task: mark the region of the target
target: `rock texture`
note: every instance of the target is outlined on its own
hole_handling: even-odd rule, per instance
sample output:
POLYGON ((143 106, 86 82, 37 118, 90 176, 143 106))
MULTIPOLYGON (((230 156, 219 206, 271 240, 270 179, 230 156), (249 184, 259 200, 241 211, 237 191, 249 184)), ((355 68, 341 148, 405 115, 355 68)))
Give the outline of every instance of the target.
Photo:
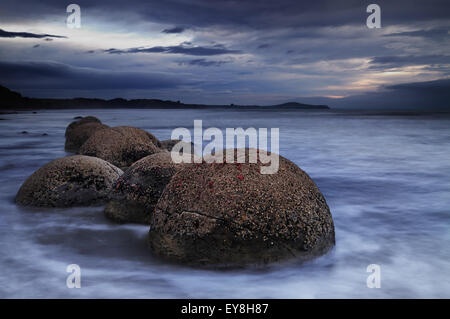
POLYGON ((45 165, 32 174, 23 184, 19 190, 16 197, 16 203, 23 205, 36 206, 59 207, 81 206, 102 203, 106 201, 111 190, 115 182, 123 173, 120 169, 105 161, 98 158, 78 155, 57 159, 45 165))
POLYGON ((135 162, 144 157, 161 151, 160 147, 161 145, 157 138, 150 133, 134 127, 121 126, 101 130, 94 132, 92 136, 84 143, 80 149, 80 154, 98 157, 107 161, 120 168, 126 168, 130 166, 135 162))
POLYGON ((80 119, 71 123, 67 128, 65 134, 66 139, 65 144, 65 150, 73 152, 78 152, 80 148, 95 131, 102 129, 110 127, 103 124, 98 119, 94 117, 89 116, 80 119))
POLYGON ((136 223, 149 224, 156 204, 162 193, 165 187, 170 181, 173 175, 185 165, 173 163, 169 152, 165 151, 144 157, 144 158, 134 163, 116 183, 111 194, 111 200, 107 205, 105 209, 105 216, 117 222, 121 223, 132 222, 136 223))
POLYGON ((97 123, 101 124, 101 121, 97 118, 93 116, 88 116, 84 117, 74 117, 75 121, 72 122, 67 126, 65 134, 67 135, 71 130, 75 129, 80 126, 89 123, 97 123))
POLYGON ((280 165, 277 174, 265 175, 260 173, 261 162, 234 164, 229 163, 217 164, 189 164, 173 176, 157 204, 151 220, 151 228, 149 234, 149 246, 154 253, 169 260, 192 265, 229 265, 262 264, 293 257, 308 259, 326 252, 335 242, 333 220, 325 199, 311 178, 295 164, 280 156, 280 165))

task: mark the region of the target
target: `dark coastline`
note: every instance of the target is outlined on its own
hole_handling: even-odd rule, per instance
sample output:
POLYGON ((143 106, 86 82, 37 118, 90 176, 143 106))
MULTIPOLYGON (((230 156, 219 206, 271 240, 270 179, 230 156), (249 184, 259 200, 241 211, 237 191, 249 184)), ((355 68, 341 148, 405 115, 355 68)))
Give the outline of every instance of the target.
POLYGON ((155 109, 159 108, 172 109, 210 109, 214 108, 241 109, 256 109, 260 110, 265 109, 290 110, 326 110, 331 109, 325 105, 314 105, 292 102, 276 105, 265 106, 251 105, 217 105, 195 104, 186 104, 179 101, 173 101, 154 99, 134 99, 130 100, 119 98, 109 100, 94 98, 83 98, 61 99, 54 98, 48 99, 32 98, 24 97, 19 93, 12 91, 5 87, 0 86, 0 110, 23 110, 46 109, 73 109, 102 108, 108 109, 121 108, 155 109))

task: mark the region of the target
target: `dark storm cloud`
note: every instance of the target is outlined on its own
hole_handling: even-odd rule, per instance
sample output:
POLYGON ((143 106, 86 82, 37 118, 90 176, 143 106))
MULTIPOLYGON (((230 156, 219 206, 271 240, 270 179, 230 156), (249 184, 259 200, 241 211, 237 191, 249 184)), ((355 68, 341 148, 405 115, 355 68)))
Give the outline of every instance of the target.
MULTIPOLYGON (((112 79, 119 79, 118 73, 106 69, 114 70, 140 63, 152 63, 152 68, 173 74, 174 79, 194 78, 198 81, 188 89, 171 90, 171 94, 184 98, 184 92, 200 103, 209 97, 213 103, 220 97, 216 92, 225 92, 220 102, 229 101, 234 95, 255 100, 248 103, 264 103, 267 96, 297 96, 318 94, 329 95, 345 95, 366 86, 356 85, 367 76, 367 84, 375 78, 381 81, 393 81, 406 78, 404 74, 398 77, 383 77, 384 69, 414 65, 428 65, 417 80, 450 77, 450 71, 445 65, 449 43, 445 31, 450 22, 450 2, 446 0, 411 1, 407 0, 376 0, 381 8, 382 30, 368 29, 366 23, 368 2, 357 0, 317 0, 313 1, 293 0, 225 0, 221 1, 201 0, 126 0, 76 0, 81 7, 82 29, 97 32, 86 40, 86 47, 81 39, 71 39, 67 46, 58 45, 44 46, 31 52, 24 50, 15 55, 21 48, 11 45, 1 50, 0 60, 15 59, 37 59, 36 52, 46 53, 46 58, 80 66, 93 66, 95 70, 78 68, 70 69, 69 76, 74 79, 73 84, 63 76, 51 76, 51 85, 60 85, 54 78, 61 78, 61 86, 84 85, 81 79, 88 77, 86 88, 91 82, 90 93, 97 94, 95 89, 103 84, 122 88, 138 85, 136 77, 144 78, 142 73, 135 76, 126 75, 119 81, 108 84, 110 73, 112 79), (183 31, 186 43, 144 47, 150 37, 155 36, 162 42, 183 31), (118 37, 107 41, 108 32, 124 36, 131 34, 142 42, 122 43, 118 37), (106 54, 77 54, 79 50, 106 54), (189 75, 182 77, 177 73, 181 69, 189 75), (225 55, 235 55, 236 59, 232 60, 225 55), (213 45, 219 41, 227 46, 213 45), (103 41, 95 42, 94 35, 103 41), (150 53, 145 56, 131 53, 150 53), (220 73, 212 66, 220 66, 220 73), (198 67, 206 67, 199 73, 198 67), (228 64, 218 60, 232 61, 228 64), (386 32, 395 32, 385 37, 386 32)), ((30 31, 37 30, 32 26, 51 25, 64 28, 67 15, 65 10, 66 5, 59 0, 2 0, 0 7, 0 19, 7 29, 9 23, 28 27, 30 31)), ((36 74, 21 77, 24 84, 36 87, 49 85, 49 78, 36 74)), ((398 92, 396 88, 383 87, 383 92, 398 92)), ((51 65, 48 70, 43 69, 39 72, 57 72, 51 65)), ((174 87, 180 82, 169 78, 174 87)), ((150 75, 150 85, 157 81, 150 75)), ((370 96, 382 99, 382 95, 370 96)), ((12 77, 19 84, 20 79, 12 77)), ((49 28, 40 33, 50 32, 49 28)))
POLYGON ((450 64, 450 55, 419 55, 421 56, 413 55, 409 55, 405 56, 381 56, 372 58, 370 62, 370 69, 382 69, 397 68, 406 66, 421 65, 439 65, 450 64))
POLYGON ((3 38, 39 38, 37 39, 44 38, 48 38, 45 40, 50 40, 50 38, 68 38, 65 36, 54 35, 48 34, 38 34, 26 32, 11 32, 0 29, 0 37, 3 38))
POLYGON ((4 85, 12 87, 23 88, 62 89, 72 89, 76 90, 81 89, 87 90, 124 89, 145 89, 168 88, 175 88, 183 84, 190 83, 187 81, 183 81, 168 75, 160 73, 138 72, 119 72, 87 68, 74 67, 66 64, 51 62, 0 62, 0 82, 4 85))
POLYGON ((178 34, 184 32, 186 29, 185 28, 180 26, 177 26, 172 28, 166 29, 165 29, 161 32, 168 34, 178 34))
POLYGON ((195 59, 193 60, 180 62, 179 64, 182 65, 200 66, 205 67, 216 66, 220 66, 224 64, 231 62, 229 61, 214 61, 203 59, 195 59))
POLYGON ((418 82, 399 84, 394 85, 386 86, 387 89, 405 92, 409 92, 414 91, 420 93, 425 93, 430 94, 428 93, 433 92, 438 95, 443 96, 447 98, 447 104, 450 104, 450 79, 441 79, 439 80, 423 82, 418 82))
POLYGON ((132 48, 123 50, 111 48, 104 51, 104 52, 112 54, 118 54, 141 53, 158 53, 175 54, 179 54, 197 56, 209 56, 229 54, 238 54, 242 52, 238 50, 231 50, 226 48, 221 45, 217 45, 212 47, 192 46, 179 45, 177 46, 160 46, 148 48, 132 48))
POLYGON ((330 99, 329 101, 331 106, 335 106, 343 108, 349 108, 375 110, 408 110, 433 111, 450 111, 450 79, 441 79, 433 81, 408 83, 387 86, 383 87, 379 92, 374 92, 351 96, 341 99, 330 99))
MULTIPOLYGON (((152 0, 145 1, 135 0, 122 1, 108 0, 78 0, 77 4, 82 8, 82 14, 88 15, 93 12, 97 14, 102 13, 106 18, 113 13, 120 13, 124 22, 127 20, 135 22, 136 15, 140 16, 141 20, 159 22, 176 25, 205 27, 215 25, 220 26, 233 26, 239 29, 245 28, 260 29, 272 29, 284 26, 292 27, 309 26, 332 26, 364 23, 367 16, 366 7, 371 2, 362 2, 358 0, 348 0, 344 1, 326 0, 305 1, 293 0, 240 0, 222 1, 200 0, 174 0, 170 1, 152 0)), ((384 24, 398 24, 423 21, 433 19, 447 19, 449 15, 449 2, 445 0, 433 0, 417 2, 412 2, 408 0, 377 0, 382 10, 384 24)), ((65 6, 58 0, 42 0, 38 2, 31 0, 3 0, 0 15, 0 20, 9 21, 40 19, 45 15, 65 14, 65 6)))

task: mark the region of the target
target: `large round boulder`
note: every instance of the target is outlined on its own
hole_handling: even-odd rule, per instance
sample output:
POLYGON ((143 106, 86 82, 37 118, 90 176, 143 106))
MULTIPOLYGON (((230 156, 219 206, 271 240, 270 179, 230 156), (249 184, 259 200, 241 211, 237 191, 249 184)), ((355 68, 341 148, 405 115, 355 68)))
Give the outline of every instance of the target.
POLYGON ((128 167, 143 157, 163 151, 160 148, 161 144, 155 136, 148 132, 134 127, 121 126, 99 130, 93 133, 80 149, 79 153, 85 155, 98 157, 107 161, 123 169, 128 167))
POLYGON ((114 184, 123 173, 120 169, 101 159, 93 157, 78 155, 66 157, 57 159, 45 165, 32 174, 23 184, 19 190, 16 197, 16 202, 21 205, 32 206, 62 207, 79 206, 104 203, 108 198, 108 196, 114 184))
POLYGON ((136 162, 132 165, 116 183, 111 194, 111 199, 105 208, 105 216, 117 222, 121 223, 132 222, 136 223, 149 224, 156 204, 162 193, 165 187, 169 182, 174 174, 183 167, 183 164, 176 164, 172 161, 170 153, 166 151, 147 156, 136 162))
POLYGON ((87 140, 92 134, 98 130, 104 129, 110 127, 101 123, 98 119, 89 117, 85 117, 78 121, 73 122, 67 127, 65 135, 66 139, 65 144, 65 150, 72 152, 78 152, 80 148, 87 140))
POLYGON ((154 253, 169 260, 192 265, 237 265, 266 263, 294 257, 305 260, 324 253, 335 244, 334 226, 331 214, 324 197, 309 176, 291 161, 279 156, 279 170, 273 174, 262 174, 260 168, 267 165, 260 162, 249 163, 247 148, 245 163, 214 163, 190 164, 175 174, 165 189, 158 202, 151 220, 151 227, 149 233, 149 246, 154 253))
POLYGON ((66 129, 66 136, 72 130, 82 125, 89 123, 97 123, 101 124, 101 122, 97 117, 91 116, 88 116, 84 117, 76 117, 74 121, 69 124, 66 129))

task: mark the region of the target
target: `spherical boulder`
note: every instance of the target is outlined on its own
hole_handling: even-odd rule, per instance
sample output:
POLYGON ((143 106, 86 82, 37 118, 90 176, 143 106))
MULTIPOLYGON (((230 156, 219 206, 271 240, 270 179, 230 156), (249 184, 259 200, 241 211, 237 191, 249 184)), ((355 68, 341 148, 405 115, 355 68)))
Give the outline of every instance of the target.
POLYGON ((124 169, 130 166, 135 162, 144 157, 162 151, 160 148, 161 145, 157 138, 150 133, 134 127, 120 126, 99 130, 93 133, 80 149, 79 154, 98 157, 111 163, 116 166, 124 169))
POLYGON ((305 260, 324 253, 335 244, 333 220, 325 199, 315 184, 307 174, 291 161, 279 156, 279 170, 273 174, 261 174, 260 167, 268 165, 260 162, 249 163, 248 149, 246 149, 245 163, 207 163, 187 165, 173 176, 160 198, 152 216, 149 234, 149 246, 154 253, 169 260, 190 265, 210 265, 219 266, 257 264, 263 264, 295 257, 305 260))
POLYGON ((117 222, 122 223, 131 222, 136 223, 149 224, 151 215, 153 214, 154 208, 164 189, 174 174, 183 167, 184 164, 176 164, 172 161, 170 153, 166 151, 147 156, 134 163, 115 184, 110 196, 111 199, 105 208, 105 216, 117 222))
POLYGON ((107 199, 110 192, 115 182, 123 173, 120 169, 101 159, 93 157, 78 155, 66 157, 57 159, 45 165, 32 174, 23 184, 19 190, 16 197, 16 202, 21 205, 30 206, 64 207, 77 206, 81 206, 104 203, 107 199))
POLYGON ((94 121, 90 121, 79 124, 81 121, 77 122, 72 122, 78 124, 69 129, 69 127, 67 128, 66 133, 65 150, 73 152, 78 152, 80 148, 87 140, 92 134, 98 130, 104 129, 110 127, 104 124, 94 121))
POLYGON ((65 133, 66 136, 72 130, 82 125, 89 123, 97 123, 101 124, 101 121, 97 118, 93 116, 87 116, 85 117, 74 117, 75 121, 71 122, 67 127, 65 133))

